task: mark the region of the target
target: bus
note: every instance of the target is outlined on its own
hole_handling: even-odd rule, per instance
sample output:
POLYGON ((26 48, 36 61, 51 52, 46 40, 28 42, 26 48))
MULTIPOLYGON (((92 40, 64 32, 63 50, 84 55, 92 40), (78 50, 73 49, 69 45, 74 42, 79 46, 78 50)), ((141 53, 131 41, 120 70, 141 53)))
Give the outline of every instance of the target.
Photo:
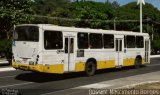
POLYGON ((83 71, 89 76, 94 75, 96 70, 102 69, 113 68, 119 68, 127 66, 135 66, 135 68, 139 68, 140 66, 145 64, 150 63, 150 39, 148 33, 141 33, 129 31, 123 31, 107 30, 97 29, 81 28, 69 27, 59 26, 48 24, 23 24, 21 25, 16 25, 13 33, 14 37, 12 45, 13 58, 12 59, 12 66, 16 69, 46 73, 52 73, 61 74, 71 72, 79 72, 83 71))

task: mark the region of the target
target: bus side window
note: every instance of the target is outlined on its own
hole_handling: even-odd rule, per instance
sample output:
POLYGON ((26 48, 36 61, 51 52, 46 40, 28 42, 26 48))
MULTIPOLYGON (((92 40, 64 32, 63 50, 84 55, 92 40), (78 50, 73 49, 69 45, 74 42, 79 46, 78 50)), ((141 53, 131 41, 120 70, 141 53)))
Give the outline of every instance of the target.
POLYGON ((65 53, 68 53, 68 38, 65 38, 65 53))
POLYGON ((90 33, 89 36, 89 42, 90 40, 89 47, 92 49, 101 49, 103 47, 102 38, 102 34, 98 33, 90 33))
POLYGON ((88 38, 88 33, 79 32, 77 35, 78 39, 77 41, 78 43, 78 48, 81 49, 88 49, 89 44, 88 46, 89 43, 88 38))
POLYGON ((124 48, 127 48, 127 40, 125 35, 124 38, 124 48))
POLYGON ((127 42, 127 48, 135 48, 136 44, 135 42, 136 40, 135 41, 135 36, 126 36, 127 42))
POLYGON ((136 36, 136 47, 139 48, 143 48, 144 46, 143 42, 144 44, 144 41, 143 36, 136 36))
POLYGON ((103 36, 103 40, 104 48, 114 48, 114 35, 110 34, 104 34, 103 36))
POLYGON ((74 49, 74 42, 73 38, 71 38, 70 49, 70 53, 73 53, 74 49))
POLYGON ((62 32, 58 31, 49 31, 47 29, 44 33, 44 48, 47 50, 58 49, 62 49, 63 47, 63 43, 62 32))

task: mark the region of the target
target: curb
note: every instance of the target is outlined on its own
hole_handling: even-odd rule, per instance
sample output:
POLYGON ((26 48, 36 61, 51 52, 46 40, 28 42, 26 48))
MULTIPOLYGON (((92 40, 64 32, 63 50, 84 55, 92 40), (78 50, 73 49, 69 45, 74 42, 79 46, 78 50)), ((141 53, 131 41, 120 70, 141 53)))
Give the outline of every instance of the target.
POLYGON ((160 83, 160 81, 145 81, 147 82, 142 82, 133 84, 120 87, 114 89, 129 89, 134 87, 137 86, 148 84, 155 83, 160 83))
POLYGON ((150 58, 156 58, 160 57, 160 55, 150 55, 150 58))
POLYGON ((0 61, 0 64, 8 64, 8 61, 0 61))
POLYGON ((0 72, 8 71, 12 71, 17 70, 12 67, 6 67, 4 68, 0 68, 0 72))

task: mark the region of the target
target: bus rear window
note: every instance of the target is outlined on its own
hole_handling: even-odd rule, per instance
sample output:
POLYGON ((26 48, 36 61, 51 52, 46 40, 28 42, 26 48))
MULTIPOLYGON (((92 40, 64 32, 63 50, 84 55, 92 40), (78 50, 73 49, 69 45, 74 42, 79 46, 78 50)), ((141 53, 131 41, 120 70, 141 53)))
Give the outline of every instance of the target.
POLYGON ((62 49, 63 47, 63 41, 62 32, 58 31, 45 31, 44 34, 44 48, 47 49, 62 49))
POLYGON ((39 40, 39 30, 37 26, 17 26, 15 29, 14 36, 14 40, 19 41, 31 41, 38 42, 39 40))

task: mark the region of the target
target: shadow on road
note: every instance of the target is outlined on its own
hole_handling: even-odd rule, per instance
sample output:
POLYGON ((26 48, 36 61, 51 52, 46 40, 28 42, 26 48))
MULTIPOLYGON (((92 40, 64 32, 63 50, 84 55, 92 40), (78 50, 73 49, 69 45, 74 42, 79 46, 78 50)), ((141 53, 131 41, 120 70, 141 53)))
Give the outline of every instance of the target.
POLYGON ((35 72, 31 72, 29 73, 25 73, 19 74, 19 75, 15 77, 15 79, 20 80, 28 81, 40 83, 54 81, 56 81, 68 79, 79 77, 81 76, 82 78, 84 75, 84 73, 83 72, 77 73, 73 73, 59 74, 55 74, 41 73, 35 72))
MULTIPOLYGON (((83 77, 87 77, 84 72, 73 73, 59 74, 54 74, 42 73, 30 72, 26 72, 28 73, 23 73, 16 76, 15 79, 20 80, 34 82, 40 83, 54 81, 58 81, 68 79, 78 78, 83 77)), ((94 77, 99 75, 112 73, 115 74, 115 72, 119 72, 118 73, 126 71, 134 70, 134 67, 126 67, 122 68, 118 68, 108 69, 98 70, 96 73, 96 75, 90 77, 94 77)), ((147 66, 144 66, 139 69, 142 69, 147 66)), ((123 77, 122 75, 121 77, 123 77)), ((109 77, 108 78, 109 80, 109 77)))

